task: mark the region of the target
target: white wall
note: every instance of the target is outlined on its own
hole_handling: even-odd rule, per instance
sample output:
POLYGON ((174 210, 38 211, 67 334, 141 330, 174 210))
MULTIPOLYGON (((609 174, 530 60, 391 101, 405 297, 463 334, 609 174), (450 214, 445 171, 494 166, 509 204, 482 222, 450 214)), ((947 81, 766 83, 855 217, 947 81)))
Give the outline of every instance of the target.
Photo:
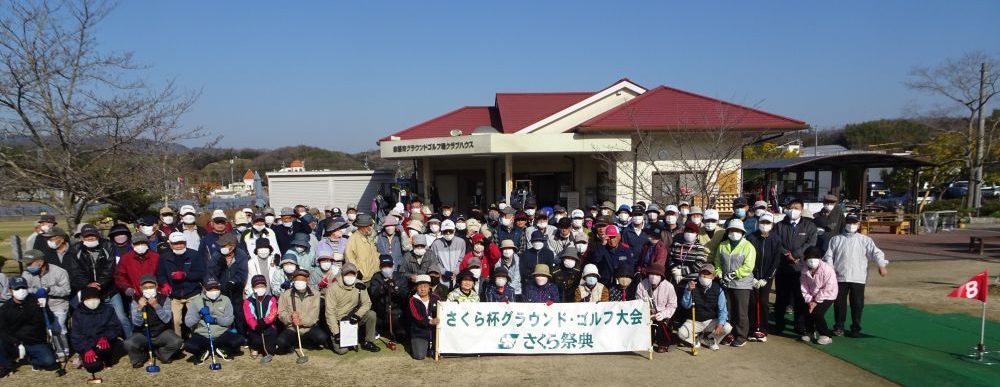
POLYGON ((392 172, 381 172, 360 171, 355 174, 303 174, 289 173, 267 174, 270 206, 278 210, 283 207, 291 207, 298 204, 324 208, 339 207, 344 210, 350 204, 357 204, 360 212, 369 212, 371 201, 383 185, 391 185, 395 180, 392 172))

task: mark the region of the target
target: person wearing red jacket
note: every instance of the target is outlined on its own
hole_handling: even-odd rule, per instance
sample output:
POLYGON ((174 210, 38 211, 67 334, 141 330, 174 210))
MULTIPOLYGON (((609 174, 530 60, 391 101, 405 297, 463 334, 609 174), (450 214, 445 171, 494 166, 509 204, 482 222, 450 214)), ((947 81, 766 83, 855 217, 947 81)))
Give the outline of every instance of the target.
POLYGON ((465 271, 473 257, 480 259, 482 271, 479 278, 490 278, 490 269, 494 267, 500 260, 501 253, 498 247, 488 239, 480 232, 473 235, 470 239, 473 243, 472 250, 466 253, 460 263, 459 271, 465 271))
POLYGON ((159 255, 154 248, 150 248, 148 238, 140 232, 136 232, 131 236, 133 247, 132 251, 125 253, 121 258, 116 268, 114 276, 114 282, 117 288, 130 299, 134 300, 141 296, 141 286, 140 279, 145 275, 155 275, 159 260, 159 255))
POLYGON ((645 277, 647 268, 654 264, 659 264, 666 267, 668 263, 667 259, 670 248, 669 242, 662 238, 664 230, 660 226, 656 225, 643 230, 648 235, 648 239, 642 247, 640 253, 636 270, 641 276, 645 277))

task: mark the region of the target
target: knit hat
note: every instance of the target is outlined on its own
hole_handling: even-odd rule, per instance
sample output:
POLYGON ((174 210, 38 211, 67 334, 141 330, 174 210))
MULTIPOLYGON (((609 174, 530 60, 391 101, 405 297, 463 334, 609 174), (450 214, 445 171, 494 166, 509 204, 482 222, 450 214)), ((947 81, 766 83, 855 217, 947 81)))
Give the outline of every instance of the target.
POLYGON ((564 217, 559 220, 557 224, 557 228, 562 229, 568 229, 572 227, 572 219, 564 217))
POLYGON ((700 226, 692 222, 689 222, 684 225, 683 233, 693 233, 697 234, 700 230, 700 226))
POLYGON ((823 257, 823 253, 821 249, 815 246, 811 246, 804 251, 804 257, 805 259, 816 258, 821 258, 823 257))
POLYGON ((255 287, 259 285, 267 285, 267 281, 265 276, 260 274, 259 274, 252 276, 251 283, 251 287, 255 287))
POLYGON ((665 270, 663 264, 659 263, 652 263, 651 265, 646 268, 647 275, 648 274, 655 274, 660 276, 664 276, 665 270))
POLYGON ((353 273, 357 274, 358 273, 358 269, 356 265, 350 262, 345 262, 341 268, 341 274, 343 275, 349 273, 353 273))
POLYGON ((532 242, 541 241, 545 241, 548 239, 544 233, 540 231, 537 230, 532 233, 530 240, 532 242))
POLYGON ((482 262, 479 258, 473 257, 468 261, 467 268, 482 268, 482 262))
POLYGON ((510 276, 507 268, 501 265, 493 269, 492 268, 491 274, 493 278, 501 277, 505 277, 509 280, 510 280, 510 276))
POLYGON ((255 243, 256 249, 267 248, 271 250, 272 252, 274 251, 274 247, 270 245, 270 240, 267 238, 261 237, 256 239, 255 243))
POLYGON ((127 226, 123 224, 115 224, 109 229, 108 234, 109 238, 119 235, 129 235, 131 234, 127 226))
POLYGON ((584 266, 581 278, 585 278, 589 276, 594 276, 600 278, 600 275, 597 266, 593 264, 588 264, 584 266))
MULTIPOLYGON (((95 299, 100 299, 100 290, 94 287, 88 286, 82 289, 80 299, 82 300, 95 299)), ((16 289, 15 281, 11 280, 11 289, 16 289)), ((21 278, 23 282, 23 280, 20 276, 15 278, 21 278)))
POLYGON ((439 263, 435 262, 429 267, 427 271, 429 273, 433 273, 442 274, 445 272, 443 266, 439 263))
POLYGON ((605 233, 607 237, 616 237, 620 236, 618 228, 614 225, 609 225, 605 227, 605 233))
POLYGON ((575 246, 566 246, 560 254, 560 258, 571 258, 579 260, 579 254, 575 246))

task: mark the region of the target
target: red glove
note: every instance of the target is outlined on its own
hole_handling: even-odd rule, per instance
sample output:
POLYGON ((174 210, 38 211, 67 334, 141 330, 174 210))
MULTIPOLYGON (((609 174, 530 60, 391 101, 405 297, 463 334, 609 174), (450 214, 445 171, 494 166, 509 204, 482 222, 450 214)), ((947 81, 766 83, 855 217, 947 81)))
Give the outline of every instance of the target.
POLYGON ((108 349, 110 346, 107 340, 107 339, 102 337, 98 340, 96 344, 97 348, 104 350, 108 349))
POLYGON ((97 357, 96 353, 92 350, 88 350, 84 355, 83 358, 85 363, 92 363, 96 362, 97 357))
POLYGON ((547 300, 546 303, 547 306, 551 306, 554 302, 551 300, 547 300))
POLYGON ((182 271, 176 271, 170 274, 173 280, 178 280, 176 281, 182 280, 186 277, 186 273, 182 271))
POLYGON ((319 289, 324 289, 328 286, 328 282, 327 278, 323 278, 317 285, 319 289))
POLYGON ((159 291, 161 294, 169 296, 172 292, 172 287, 167 283, 163 283, 160 287, 159 291))

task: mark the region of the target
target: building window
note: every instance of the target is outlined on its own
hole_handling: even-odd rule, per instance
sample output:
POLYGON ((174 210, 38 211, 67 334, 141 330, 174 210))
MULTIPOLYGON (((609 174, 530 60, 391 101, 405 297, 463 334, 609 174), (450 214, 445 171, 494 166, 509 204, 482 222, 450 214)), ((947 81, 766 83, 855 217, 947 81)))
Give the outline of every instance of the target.
POLYGON ((652 183, 653 201, 657 203, 665 204, 676 204, 683 200, 685 201, 694 202, 694 197, 698 195, 698 173, 686 172, 653 172, 651 181, 652 183))
POLYGON ((617 200, 615 194, 615 183, 608 172, 597 172, 597 203, 602 203, 605 201, 615 202, 617 200))

